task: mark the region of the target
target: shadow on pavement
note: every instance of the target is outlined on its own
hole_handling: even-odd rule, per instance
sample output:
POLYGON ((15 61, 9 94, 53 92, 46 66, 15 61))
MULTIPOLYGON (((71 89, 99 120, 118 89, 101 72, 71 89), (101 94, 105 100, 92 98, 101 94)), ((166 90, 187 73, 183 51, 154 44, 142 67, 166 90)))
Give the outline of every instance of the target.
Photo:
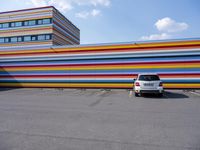
POLYGON ((183 93, 179 93, 175 91, 171 92, 173 91, 165 91, 162 97, 160 97, 154 94, 144 94, 143 97, 148 98, 154 98, 169 99, 177 99, 188 98, 190 97, 186 95, 182 92, 183 93))
POLYGON ((20 88, 1 88, 0 86, 0 92, 13 90, 18 89, 20 88))
POLYGON ((169 91, 165 91, 164 94, 164 98, 168 98, 177 99, 185 98, 189 98, 189 96, 188 96, 182 92, 183 93, 178 93, 174 91, 174 92, 169 91))

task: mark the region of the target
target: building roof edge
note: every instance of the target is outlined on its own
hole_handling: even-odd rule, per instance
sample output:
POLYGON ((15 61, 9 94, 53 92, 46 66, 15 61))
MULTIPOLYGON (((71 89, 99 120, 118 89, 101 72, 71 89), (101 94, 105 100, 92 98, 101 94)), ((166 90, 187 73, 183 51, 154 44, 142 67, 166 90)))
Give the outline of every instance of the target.
POLYGON ((27 11, 41 9, 50 8, 57 9, 53 6, 46 6, 42 7, 30 8, 17 10, 9 11, 0 12, 0 14, 12 13, 16 12, 27 11))

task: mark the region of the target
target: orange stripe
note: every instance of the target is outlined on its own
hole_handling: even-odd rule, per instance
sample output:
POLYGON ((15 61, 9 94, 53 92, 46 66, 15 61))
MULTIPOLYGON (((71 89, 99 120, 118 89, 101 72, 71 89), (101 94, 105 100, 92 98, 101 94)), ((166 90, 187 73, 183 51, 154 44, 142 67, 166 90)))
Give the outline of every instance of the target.
MULTIPOLYGON (((85 52, 89 53, 93 53, 110 52, 138 52, 142 50, 143 51, 151 51, 153 50, 149 48, 151 47, 145 49, 141 47, 141 49, 137 49, 140 47, 134 48, 136 47, 124 48, 120 48, 122 49, 117 48, 115 49, 110 46, 98 46, 98 48, 94 47, 88 47, 91 50, 87 50, 87 47, 84 49, 81 48, 83 47, 75 48, 60 48, 50 49, 32 50, 28 50, 12 51, 6 50, 8 51, 0 51, 0 56, 31 56, 44 55, 48 54, 49 55, 53 54, 54 56, 55 52, 57 54, 66 54, 70 53, 81 54, 85 52)), ((182 48, 187 49, 196 48, 200 48, 200 45, 196 46, 184 47, 183 46, 178 48, 176 46, 176 51, 182 48)), ((154 51, 159 50, 163 50, 167 51, 168 50, 172 50, 171 47, 167 47, 165 48, 155 48, 154 51)))

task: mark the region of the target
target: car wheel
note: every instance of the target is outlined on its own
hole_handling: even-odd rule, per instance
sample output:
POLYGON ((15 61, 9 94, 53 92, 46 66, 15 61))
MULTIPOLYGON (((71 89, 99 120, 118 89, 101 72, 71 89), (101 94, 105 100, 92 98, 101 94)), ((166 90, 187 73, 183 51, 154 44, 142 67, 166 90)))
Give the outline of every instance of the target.
POLYGON ((139 94, 137 93, 135 93, 135 97, 139 97, 139 94))
POLYGON ((163 97, 163 93, 159 93, 158 95, 159 97, 163 97))

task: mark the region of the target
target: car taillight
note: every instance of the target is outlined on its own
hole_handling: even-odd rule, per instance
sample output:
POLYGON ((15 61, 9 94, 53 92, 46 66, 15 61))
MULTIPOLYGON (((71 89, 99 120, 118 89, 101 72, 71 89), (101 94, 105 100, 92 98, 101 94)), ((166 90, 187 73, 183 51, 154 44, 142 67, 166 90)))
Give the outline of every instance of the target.
POLYGON ((163 84, 164 83, 160 82, 159 86, 163 86, 163 84))
POLYGON ((136 81, 135 86, 140 86, 139 82, 137 82, 136 81))

